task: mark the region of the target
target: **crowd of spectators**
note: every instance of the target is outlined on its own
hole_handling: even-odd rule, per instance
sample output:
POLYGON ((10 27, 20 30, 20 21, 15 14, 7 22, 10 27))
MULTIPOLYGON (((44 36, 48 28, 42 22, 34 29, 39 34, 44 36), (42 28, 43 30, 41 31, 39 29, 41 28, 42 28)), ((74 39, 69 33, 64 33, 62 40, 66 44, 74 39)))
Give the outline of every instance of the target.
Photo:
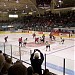
POLYGON ((26 67, 21 60, 18 60, 15 62, 12 61, 12 57, 11 59, 7 54, 3 53, 0 49, 0 75, 57 75, 51 72, 47 69, 43 70, 43 74, 42 71, 42 70, 41 66, 43 62, 44 58, 43 53, 41 53, 41 51, 37 49, 35 49, 33 53, 32 53, 30 58, 31 64, 29 67, 26 67), (40 55, 37 53, 38 51, 40 54, 40 55))
POLYGON ((22 22, 23 26, 23 28, 20 24, 20 28, 31 30, 40 31, 49 31, 53 28, 60 27, 64 28, 62 27, 70 27, 68 28, 73 27, 75 26, 75 12, 73 11, 69 11, 65 13, 60 13, 62 12, 58 13, 59 14, 48 12, 50 13, 45 13, 44 15, 40 15, 40 17, 38 16, 33 16, 35 17, 32 16, 24 17, 22 22))
MULTIPOLYGON (((63 12, 57 13, 47 12, 43 14, 40 14, 40 16, 36 15, 37 16, 25 16, 21 18, 15 19, 11 21, 7 22, 12 25, 13 25, 15 29, 22 29, 29 30, 42 31, 49 31, 53 28, 60 27, 64 28, 62 27, 70 27, 68 28, 73 27, 75 26, 75 11, 66 11, 68 12, 65 11, 63 12)), ((1 22, 6 23, 4 21, 1 22)))

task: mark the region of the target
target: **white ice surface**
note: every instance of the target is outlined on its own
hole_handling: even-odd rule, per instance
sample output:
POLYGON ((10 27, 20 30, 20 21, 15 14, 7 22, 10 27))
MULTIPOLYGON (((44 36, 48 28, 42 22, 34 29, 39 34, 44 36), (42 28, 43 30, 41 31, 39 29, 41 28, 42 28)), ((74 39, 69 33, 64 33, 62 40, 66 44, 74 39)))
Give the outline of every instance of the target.
MULTIPOLYGON (((70 38, 65 38, 65 40, 64 44, 61 44, 60 41, 59 37, 57 38, 56 39, 55 43, 51 44, 51 51, 46 51, 46 50, 45 46, 35 47, 25 47, 27 48, 23 47, 22 46, 22 51, 26 52, 25 53, 24 56, 23 54, 21 58, 23 58, 21 59, 28 62, 29 64, 30 62, 29 58, 30 60, 30 50, 32 50, 32 51, 36 48, 40 49, 43 54, 47 53, 45 54, 47 54, 48 64, 50 62, 51 64, 50 60, 51 62, 50 58, 53 57, 55 58, 51 58, 54 59, 56 58, 56 62, 57 61, 59 61, 57 59, 62 60, 63 60, 64 57, 67 61, 65 62, 68 62, 69 61, 71 65, 72 61, 75 63, 75 58, 74 54, 75 50, 75 38, 72 38, 68 39, 70 38)), ((13 33, 15 34, 0 34, 0 42, 4 42, 4 37, 7 36, 8 36, 8 42, 5 44, 12 44, 13 46, 13 53, 18 52, 19 52, 18 42, 18 38, 23 37, 23 39, 28 38, 28 42, 33 42, 34 40, 32 36, 32 34, 23 34, 19 33, 17 34, 13 33)), ((12 48, 8 47, 8 50, 5 52, 10 55, 10 51, 11 49, 12 48)), ((74 70, 73 67, 74 66, 75 68, 74 64, 70 66, 68 68, 72 70, 74 70), (72 66, 72 68, 70 67, 72 66)), ((18 58, 20 58, 20 57, 15 55, 15 54, 12 55, 18 58)), ((54 62, 52 63, 58 64, 53 60, 54 62)), ((60 65, 62 64, 57 63, 60 65)))

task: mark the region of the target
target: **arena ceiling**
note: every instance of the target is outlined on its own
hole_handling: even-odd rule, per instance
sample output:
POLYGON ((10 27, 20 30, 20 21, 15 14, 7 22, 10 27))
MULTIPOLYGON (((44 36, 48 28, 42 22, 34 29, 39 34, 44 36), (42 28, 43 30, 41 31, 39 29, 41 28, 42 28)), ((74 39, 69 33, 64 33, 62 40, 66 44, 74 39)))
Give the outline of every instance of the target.
MULTIPOLYGON (((38 11, 38 8, 36 6, 36 0, 0 0, 0 14, 1 12, 10 13, 19 13, 28 12, 32 12, 30 11, 34 12, 38 11)), ((45 8, 46 7, 42 8, 45 9, 45 8)), ((47 7, 46 10, 48 10, 47 7)))
MULTIPOLYGON (((52 9, 46 7, 38 8, 36 6, 36 0, 0 0, 0 19, 2 16, 2 20, 4 16, 6 19, 7 16, 5 15, 10 14, 25 14, 29 15, 26 13, 33 12, 33 14, 38 14, 42 12, 49 11, 52 9)), ((71 10, 75 10, 75 8, 74 7, 70 7, 70 8, 56 9, 54 10, 57 11, 62 10, 66 10, 70 9, 71 10)), ((56 0, 52 0, 54 1, 56 0)))
POLYGON ((37 10, 37 9, 34 3, 30 0, 0 0, 0 13, 18 13, 31 12, 31 11, 36 12, 37 10))

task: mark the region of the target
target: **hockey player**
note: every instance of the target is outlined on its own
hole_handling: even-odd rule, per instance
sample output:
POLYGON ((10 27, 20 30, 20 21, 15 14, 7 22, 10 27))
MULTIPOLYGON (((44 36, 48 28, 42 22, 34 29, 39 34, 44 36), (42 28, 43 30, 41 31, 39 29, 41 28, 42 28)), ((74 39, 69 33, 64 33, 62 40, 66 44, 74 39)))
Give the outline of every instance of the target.
POLYGON ((64 44, 64 38, 62 38, 61 41, 62 44, 64 44))
POLYGON ((43 42, 44 44, 44 39, 46 38, 40 37, 40 43, 43 42))
POLYGON ((19 43, 19 46, 23 47, 22 46, 22 37, 18 39, 19 43))
POLYGON ((44 43, 45 41, 45 34, 43 34, 42 37, 41 41, 44 43))
POLYGON ((46 43, 46 51, 47 51, 48 47, 50 52, 50 44, 47 40, 46 43))
POLYGON ((34 32, 32 36, 33 36, 34 39, 36 36, 36 34, 34 32))
POLYGON ((35 39, 35 43, 39 43, 39 38, 37 36, 35 39))
POLYGON ((52 40, 52 36, 53 36, 51 32, 49 35, 51 42, 52 40))
POLYGON ((6 43, 7 42, 8 36, 7 35, 4 39, 6 43))
POLYGON ((26 46, 27 42, 27 39, 28 38, 24 39, 23 46, 26 46))
POLYGON ((55 42, 55 36, 53 34, 53 39, 55 42))

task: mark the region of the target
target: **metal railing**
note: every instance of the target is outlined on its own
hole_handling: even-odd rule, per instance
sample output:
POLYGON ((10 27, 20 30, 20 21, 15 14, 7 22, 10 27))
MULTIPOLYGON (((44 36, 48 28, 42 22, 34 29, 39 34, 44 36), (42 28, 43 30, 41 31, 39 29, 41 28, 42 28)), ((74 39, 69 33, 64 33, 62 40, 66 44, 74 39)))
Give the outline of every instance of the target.
MULTIPOLYGON (((74 75, 74 65, 75 61, 73 60, 71 60, 67 59, 52 55, 48 54, 49 55, 45 54, 44 57, 44 61, 42 67, 44 69, 48 69, 52 72, 58 75, 61 73, 63 75, 67 74, 72 75, 74 75)), ((30 56, 32 52, 33 51, 29 48, 24 48, 24 49, 18 46, 16 46, 4 43, 1 42, 0 45, 0 50, 2 50, 2 52, 6 54, 12 58, 13 60, 13 58, 19 60, 20 60, 25 63, 29 65, 30 66, 31 65, 30 60, 30 56)))

